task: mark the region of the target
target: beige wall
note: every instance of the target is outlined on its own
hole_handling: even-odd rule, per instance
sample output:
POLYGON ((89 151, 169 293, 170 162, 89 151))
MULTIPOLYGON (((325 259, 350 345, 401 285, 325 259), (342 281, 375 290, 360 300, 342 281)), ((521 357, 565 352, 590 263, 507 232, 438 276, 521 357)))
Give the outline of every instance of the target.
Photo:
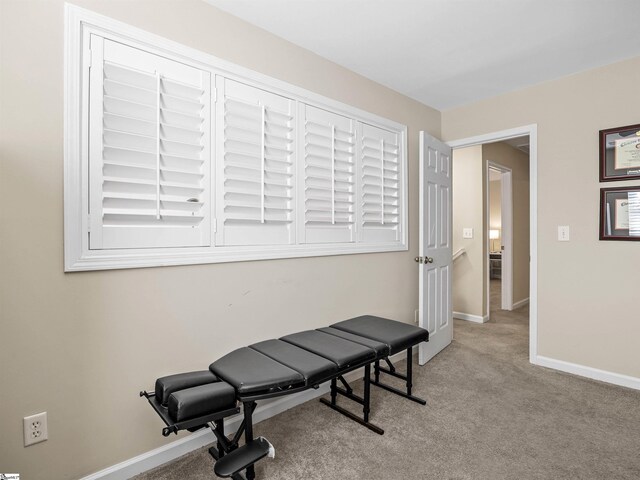
POLYGON ((177 267, 63 274, 63 1, 1 0, 1 108, 0 219, 1 223, 0 332, 0 471, 19 472, 28 480, 77 478, 149 450, 174 439, 160 437, 160 422, 136 392, 151 387, 156 376, 206 367, 213 360, 232 349, 270 337, 319 326, 366 312, 411 322, 418 304, 416 266, 418 223, 418 130, 440 136, 439 113, 224 13, 200 1, 78 1, 77 4, 214 55, 408 125, 410 242, 409 252, 177 267), (42 411, 49 412, 49 441, 23 449, 21 417, 42 411))
POLYGON ((513 220, 513 303, 525 300, 529 297, 529 281, 530 271, 529 267, 530 247, 530 197, 529 160, 528 155, 502 142, 483 144, 482 153, 484 161, 497 163, 512 170, 513 220))
POLYGON ((481 317, 485 315, 486 308, 485 279, 486 274, 483 218, 485 214, 483 206, 483 186, 486 173, 483 167, 482 154, 482 145, 453 150, 453 170, 453 253, 464 247, 466 253, 455 260, 453 266, 452 288, 453 298, 453 311, 481 317), (463 239, 463 228, 473 228, 473 239, 463 239))
MULTIPOLYGON (((598 176, 598 130, 606 128, 638 123, 640 97, 631 94, 640 82, 640 57, 444 112, 442 130, 444 139, 449 141, 530 124, 538 124, 538 355, 640 378, 640 325, 637 300, 638 270, 640 263, 640 250, 635 242, 606 242, 598 240, 599 185, 598 176), (571 242, 557 242, 557 225, 570 225, 571 242)), ((616 182, 616 185, 630 185, 632 182, 616 182)))

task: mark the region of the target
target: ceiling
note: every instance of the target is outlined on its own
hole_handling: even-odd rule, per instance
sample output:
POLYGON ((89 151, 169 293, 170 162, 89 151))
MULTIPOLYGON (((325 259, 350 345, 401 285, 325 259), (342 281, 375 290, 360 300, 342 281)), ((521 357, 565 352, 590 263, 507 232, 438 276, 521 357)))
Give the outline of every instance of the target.
POLYGON ((518 137, 505 140, 503 142, 529 155, 529 135, 526 136, 518 137))
POLYGON ((371 79, 439 110, 444 110, 546 81, 640 55, 640 0, 267 0, 204 0, 209 3, 371 79))

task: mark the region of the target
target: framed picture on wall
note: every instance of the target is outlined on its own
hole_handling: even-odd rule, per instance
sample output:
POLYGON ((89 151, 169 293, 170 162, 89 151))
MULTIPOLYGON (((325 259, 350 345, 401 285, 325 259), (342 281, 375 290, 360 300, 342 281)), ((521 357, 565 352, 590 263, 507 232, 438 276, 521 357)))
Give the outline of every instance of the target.
POLYGON ((621 180, 640 179, 640 124, 601 130, 599 134, 600 160, 600 182, 621 180))
POLYGON ((635 187, 627 187, 605 188, 601 188, 600 213, 600 240, 615 240, 640 241, 640 186, 635 187))

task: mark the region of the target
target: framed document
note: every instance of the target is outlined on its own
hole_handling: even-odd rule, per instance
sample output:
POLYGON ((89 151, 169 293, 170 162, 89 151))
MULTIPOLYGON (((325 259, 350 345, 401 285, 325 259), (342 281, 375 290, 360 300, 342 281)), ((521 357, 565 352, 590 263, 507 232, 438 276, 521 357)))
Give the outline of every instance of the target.
POLYGON ((599 131, 600 155, 600 182, 620 180, 640 179, 640 124, 626 126, 599 131))
POLYGON ((634 187, 601 188, 600 214, 600 240, 617 240, 640 241, 640 186, 634 187))

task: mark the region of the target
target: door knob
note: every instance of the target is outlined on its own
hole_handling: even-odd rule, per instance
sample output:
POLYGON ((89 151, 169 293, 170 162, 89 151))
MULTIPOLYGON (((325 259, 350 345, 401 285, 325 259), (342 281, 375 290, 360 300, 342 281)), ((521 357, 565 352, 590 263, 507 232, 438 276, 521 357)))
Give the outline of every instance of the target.
POLYGON ((415 262, 422 264, 433 263, 434 259, 431 257, 422 257, 418 256, 420 257, 415 257, 415 262))

